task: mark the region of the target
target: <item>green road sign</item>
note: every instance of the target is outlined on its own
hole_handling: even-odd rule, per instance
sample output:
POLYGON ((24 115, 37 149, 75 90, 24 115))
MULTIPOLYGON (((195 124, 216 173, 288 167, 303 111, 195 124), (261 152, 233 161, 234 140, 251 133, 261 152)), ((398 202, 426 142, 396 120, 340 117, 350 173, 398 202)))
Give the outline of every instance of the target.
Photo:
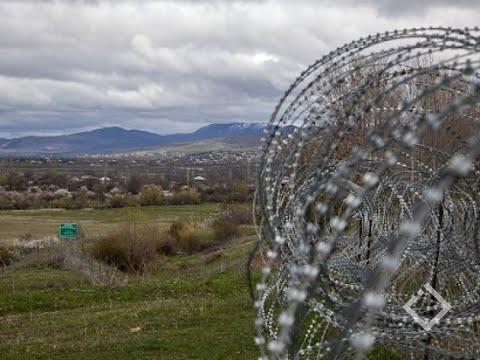
POLYGON ((78 233, 78 228, 77 224, 73 223, 61 223, 59 227, 60 238, 70 238, 77 239, 78 233))

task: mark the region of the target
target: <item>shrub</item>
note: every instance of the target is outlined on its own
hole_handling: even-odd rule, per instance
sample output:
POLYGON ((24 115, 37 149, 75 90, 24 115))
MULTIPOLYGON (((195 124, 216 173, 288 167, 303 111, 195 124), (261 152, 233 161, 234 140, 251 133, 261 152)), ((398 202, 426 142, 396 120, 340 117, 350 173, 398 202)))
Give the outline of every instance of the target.
POLYGON ((60 207, 70 210, 81 209, 88 207, 88 200, 85 196, 81 195, 82 196, 77 196, 73 198, 61 198, 62 201, 55 204, 62 205, 64 205, 60 207))
POLYGON ((104 209, 108 208, 110 204, 106 201, 94 200, 90 200, 89 203, 89 207, 96 209, 104 209))
POLYGON ((21 174, 17 172, 12 170, 13 171, 9 171, 6 175, 7 180, 6 182, 6 186, 11 190, 22 191, 26 189, 26 186, 27 182, 24 176, 21 174))
POLYGON ((130 195, 126 194, 128 195, 124 195, 125 201, 125 206, 128 207, 135 207, 139 206, 138 198, 136 196, 130 195))
POLYGON ((65 269, 81 273, 89 281, 94 284, 100 284, 104 285, 119 284, 125 283, 126 279, 118 277, 116 270, 102 264, 93 259, 80 248, 77 243, 70 243, 66 242, 55 246, 48 247, 39 252, 31 252, 23 253, 21 259, 13 265, 15 269, 29 267, 46 267, 58 269, 65 269))
POLYGON ((142 187, 142 180, 139 174, 131 174, 127 180, 126 185, 127 192, 128 192, 135 195, 139 193, 142 187))
POLYGON ((214 232, 214 237, 216 241, 223 241, 232 239, 240 234, 240 229, 239 225, 235 222, 233 220, 230 216, 226 216, 218 218, 214 221, 212 225, 214 232))
POLYGON ((118 268, 124 271, 128 269, 128 263, 124 241, 124 239, 121 232, 117 232, 108 235, 100 239, 94 243, 90 249, 90 254, 98 260, 118 268))
POLYGON ((198 190, 193 188, 188 188, 190 189, 183 189, 174 193, 169 199, 169 203, 177 205, 178 204, 199 204, 201 200, 200 194, 199 194, 198 190))
POLYGON ((251 194, 252 196, 252 192, 249 187, 245 181, 239 181, 232 186, 231 193, 231 200, 234 201, 244 202, 248 201, 252 199, 251 194))
POLYGON ((30 205, 31 205, 29 200, 25 195, 21 194, 17 194, 12 197, 12 204, 14 209, 19 210, 24 210, 30 207, 30 205))
POLYGON ((254 189, 250 186, 244 181, 240 181, 231 186, 217 186, 206 188, 201 188, 202 201, 221 202, 248 202, 253 200, 254 189))
POLYGON ((238 224, 246 225, 247 224, 253 224, 253 215, 251 207, 239 206, 229 206, 223 205, 221 209, 228 213, 229 218, 233 221, 238 224))
POLYGON ((40 197, 28 196, 27 195, 28 200, 29 208, 34 209, 38 209, 48 207, 48 202, 44 199, 40 197))
POLYGON ((191 254, 202 249, 202 245, 199 227, 195 224, 191 223, 189 224, 185 224, 177 222, 173 222, 171 226, 169 231, 170 235, 173 239, 175 244, 175 248, 187 253, 191 254))
POLYGON ((53 199, 48 202, 48 207, 51 208, 66 208, 67 206, 67 198, 59 198, 57 199, 53 199))
POLYGON ((229 199, 229 197, 226 190, 222 187, 216 186, 218 187, 214 187, 203 189, 202 190, 202 199, 203 201, 212 202, 227 202, 229 199))
POLYGON ((44 185, 54 185, 58 187, 62 187, 62 188, 67 186, 67 180, 66 175, 58 173, 55 169, 51 169, 42 174, 40 183, 44 185))
POLYGON ((0 247, 0 267, 5 267, 10 265, 14 262, 16 258, 13 252, 9 249, 5 247, 0 247))
POLYGON ((251 207, 230 205, 223 204, 221 207, 213 212, 204 220, 203 225, 205 227, 213 227, 215 222, 220 221, 223 219, 227 219, 228 221, 233 222, 240 225, 247 225, 253 223, 253 216, 251 207))
POLYGON ((13 209, 13 204, 11 200, 6 196, 0 194, 0 210, 8 210, 13 209))
POLYGON ((137 200, 134 196, 130 195, 127 195, 117 194, 115 195, 109 199, 108 203, 108 207, 115 208, 131 207, 135 207, 139 205, 137 200))
POLYGON ((115 267, 122 271, 138 273, 144 273, 150 270, 155 260, 160 238, 157 230, 151 227, 139 230, 135 225, 127 225, 122 230, 114 232, 100 239, 93 244, 89 250, 91 255, 98 260, 115 267))
POLYGON ((164 203, 164 196, 163 196, 161 187, 149 185, 150 186, 144 186, 140 195, 139 201, 140 205, 145 206, 151 206, 160 205, 164 203))
POLYGON ((176 242, 174 238, 168 234, 165 234, 165 236, 161 238, 157 244, 156 251, 160 254, 168 256, 171 255, 175 255, 177 251, 176 242))
POLYGON ((127 200, 125 196, 120 194, 115 195, 109 199, 109 207, 114 208, 122 208, 126 206, 127 204, 127 200))
POLYGON ((180 231, 184 228, 185 224, 177 221, 174 221, 171 225, 169 231, 169 233, 173 238, 177 240, 180 236, 180 231))
POLYGON ((202 249, 201 239, 198 227, 191 224, 187 224, 180 232, 180 236, 177 241, 177 248, 189 254, 193 253, 202 249))

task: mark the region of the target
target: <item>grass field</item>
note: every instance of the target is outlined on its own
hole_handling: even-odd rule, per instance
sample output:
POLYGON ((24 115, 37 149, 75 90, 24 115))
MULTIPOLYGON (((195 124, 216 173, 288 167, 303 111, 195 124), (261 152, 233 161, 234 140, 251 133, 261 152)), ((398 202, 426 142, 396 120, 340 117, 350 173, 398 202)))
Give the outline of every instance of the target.
POLYGON ((58 232, 58 225, 63 222, 78 222, 86 238, 95 238, 103 235, 117 228, 121 224, 126 222, 135 221, 141 224, 156 224, 161 228, 167 228, 174 220, 198 220, 205 217, 217 208, 218 204, 202 204, 200 205, 169 205, 154 207, 147 207, 112 209, 56 210, 58 209, 0 211, 0 245, 10 243, 15 239, 29 235, 41 237, 56 236, 58 232))
POLYGON ((130 279, 128 285, 118 286, 91 286, 77 274, 66 271, 50 269, 25 269, 0 278, 0 353, 3 359, 204 359, 208 354, 211 359, 238 359, 255 358, 252 324, 253 314, 243 272, 230 269, 204 272, 198 263, 197 275, 185 274, 179 269, 163 272, 147 279, 130 279))
MULTIPOLYGON (((253 312, 245 275, 247 254, 251 251, 253 236, 246 235, 227 244, 213 256, 209 254, 182 255, 160 258, 158 267, 154 272, 144 276, 128 274, 128 283, 117 285, 93 285, 80 273, 47 267, 24 267, 0 274, 0 359, 239 359, 256 358, 256 349, 253 343, 253 312)), ((206 217, 216 206, 207 204, 196 206, 169 206, 129 210, 61 211, 8 212, 0 214, 2 237, 25 232, 35 233, 30 223, 45 234, 54 233, 56 223, 63 221, 78 221, 93 230, 97 227, 105 231, 131 217, 147 223, 169 224, 173 220, 206 217)))

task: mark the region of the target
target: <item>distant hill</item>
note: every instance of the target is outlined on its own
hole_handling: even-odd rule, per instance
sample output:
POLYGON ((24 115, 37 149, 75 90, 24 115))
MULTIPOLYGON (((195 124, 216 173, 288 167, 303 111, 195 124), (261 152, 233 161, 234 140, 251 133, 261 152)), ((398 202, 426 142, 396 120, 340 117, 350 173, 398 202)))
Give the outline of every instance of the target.
POLYGON ((179 152, 187 154, 202 153, 216 151, 229 151, 233 152, 244 151, 256 151, 260 143, 260 137, 254 135, 237 136, 222 137, 184 142, 179 142, 153 147, 147 149, 135 150, 124 152, 121 154, 127 154, 134 157, 155 157, 161 154, 163 155, 168 153, 179 152))
POLYGON ((120 127, 108 127, 69 135, 51 136, 32 136, 9 139, 0 139, 0 155, 16 155, 20 156, 33 155, 67 155, 111 153, 145 149, 180 143, 185 143, 218 138, 229 138, 232 143, 242 142, 247 139, 250 144, 260 140, 264 124, 256 123, 232 123, 228 124, 213 124, 203 127, 192 133, 165 135, 161 135, 145 131, 135 130, 127 130, 120 127))
POLYGON ((201 128, 193 133, 192 135, 198 139, 218 138, 219 137, 246 136, 253 135, 257 136, 260 135, 265 127, 265 124, 257 123, 235 123, 233 124, 212 124, 201 128))

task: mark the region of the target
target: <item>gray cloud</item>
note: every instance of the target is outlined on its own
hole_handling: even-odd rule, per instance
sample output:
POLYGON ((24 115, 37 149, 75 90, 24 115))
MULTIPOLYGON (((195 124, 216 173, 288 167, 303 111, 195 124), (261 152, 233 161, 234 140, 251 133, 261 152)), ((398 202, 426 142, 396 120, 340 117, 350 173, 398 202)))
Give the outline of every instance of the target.
POLYGON ((282 93, 301 71, 316 59, 348 41, 368 34, 395 28, 431 25, 476 26, 479 6, 476 1, 457 0, 454 6, 445 0, 435 1, 405 0, 400 3, 395 1, 354 0, 284 1, 16 1, 0 2, 0 136, 13 136, 36 133, 63 133, 109 125, 147 129, 163 133, 191 130, 211 122, 236 121, 266 121, 282 93))
POLYGON ((430 10, 438 8, 444 8, 444 11, 448 12, 452 8, 469 10, 478 12, 480 8, 480 2, 476 0, 458 0, 454 1, 450 0, 404 0, 400 1, 394 0, 361 0, 362 2, 370 5, 376 7, 379 13, 393 16, 405 14, 414 14, 421 15, 430 10))

